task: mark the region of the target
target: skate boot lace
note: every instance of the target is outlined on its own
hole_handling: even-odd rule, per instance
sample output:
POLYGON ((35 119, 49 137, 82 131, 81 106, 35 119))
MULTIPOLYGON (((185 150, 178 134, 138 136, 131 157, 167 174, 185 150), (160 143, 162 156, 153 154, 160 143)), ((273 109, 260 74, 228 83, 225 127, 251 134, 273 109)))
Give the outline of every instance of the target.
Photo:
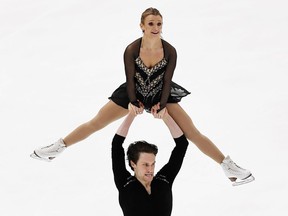
POLYGON ((61 152, 61 151, 64 147, 60 145, 55 146, 57 145, 55 143, 51 144, 40 149, 50 151, 51 153, 54 152, 61 152))
POLYGON ((42 149, 49 148, 53 146, 55 144, 51 144, 49 145, 42 148, 42 149))
POLYGON ((244 169, 238 165, 234 162, 233 161, 229 161, 229 162, 231 165, 236 167, 237 168, 241 169, 242 170, 246 170, 244 169))

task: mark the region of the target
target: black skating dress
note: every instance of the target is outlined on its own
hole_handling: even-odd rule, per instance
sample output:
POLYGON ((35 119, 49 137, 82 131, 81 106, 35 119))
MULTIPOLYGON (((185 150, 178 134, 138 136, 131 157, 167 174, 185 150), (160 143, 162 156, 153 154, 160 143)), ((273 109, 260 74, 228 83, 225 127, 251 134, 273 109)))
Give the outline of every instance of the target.
POLYGON ((144 64, 139 55, 141 46, 142 38, 139 38, 126 47, 124 54, 124 61, 126 78, 126 82, 119 86, 112 94, 109 98, 117 104, 127 109, 130 102, 138 107, 138 101, 142 102, 147 112, 150 112, 151 107, 159 102, 160 102, 160 109, 164 108, 167 103, 176 103, 181 101, 182 97, 186 96, 191 93, 181 86, 172 81, 174 70, 176 66, 177 54, 175 48, 163 39, 161 39, 164 52, 164 58, 151 68, 149 68, 144 64))

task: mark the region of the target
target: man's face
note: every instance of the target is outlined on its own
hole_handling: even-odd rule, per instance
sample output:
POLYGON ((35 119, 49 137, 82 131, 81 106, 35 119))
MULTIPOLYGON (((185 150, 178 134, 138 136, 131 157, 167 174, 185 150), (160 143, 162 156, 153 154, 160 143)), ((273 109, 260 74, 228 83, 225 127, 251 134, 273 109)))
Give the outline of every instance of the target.
POLYGON ((136 164, 131 161, 131 164, 134 169, 135 176, 141 183, 146 184, 150 184, 153 179, 154 175, 155 163, 156 162, 155 160, 156 156, 154 154, 150 153, 140 153, 139 159, 137 163, 136 164))

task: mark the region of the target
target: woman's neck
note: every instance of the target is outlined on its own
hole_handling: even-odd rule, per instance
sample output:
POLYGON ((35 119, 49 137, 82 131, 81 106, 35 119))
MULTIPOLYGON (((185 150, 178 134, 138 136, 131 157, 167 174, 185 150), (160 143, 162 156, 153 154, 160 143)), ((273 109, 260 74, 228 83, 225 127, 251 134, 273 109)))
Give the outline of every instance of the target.
POLYGON ((153 50, 157 49, 162 48, 162 44, 160 36, 159 38, 150 38, 143 36, 142 39, 141 48, 148 50, 153 50))

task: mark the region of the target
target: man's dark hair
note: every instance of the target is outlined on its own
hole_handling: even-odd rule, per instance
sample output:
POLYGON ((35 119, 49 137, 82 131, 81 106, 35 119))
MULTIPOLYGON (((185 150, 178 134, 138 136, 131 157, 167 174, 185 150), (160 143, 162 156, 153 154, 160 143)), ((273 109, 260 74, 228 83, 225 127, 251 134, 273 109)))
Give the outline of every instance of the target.
POLYGON ((155 155, 156 156, 158 152, 158 149, 156 145, 148 143, 149 142, 143 141, 137 141, 135 142, 130 144, 127 150, 127 157, 130 168, 134 171, 133 167, 131 166, 130 161, 131 161, 136 164, 138 162, 140 155, 140 153, 151 153, 155 155))

